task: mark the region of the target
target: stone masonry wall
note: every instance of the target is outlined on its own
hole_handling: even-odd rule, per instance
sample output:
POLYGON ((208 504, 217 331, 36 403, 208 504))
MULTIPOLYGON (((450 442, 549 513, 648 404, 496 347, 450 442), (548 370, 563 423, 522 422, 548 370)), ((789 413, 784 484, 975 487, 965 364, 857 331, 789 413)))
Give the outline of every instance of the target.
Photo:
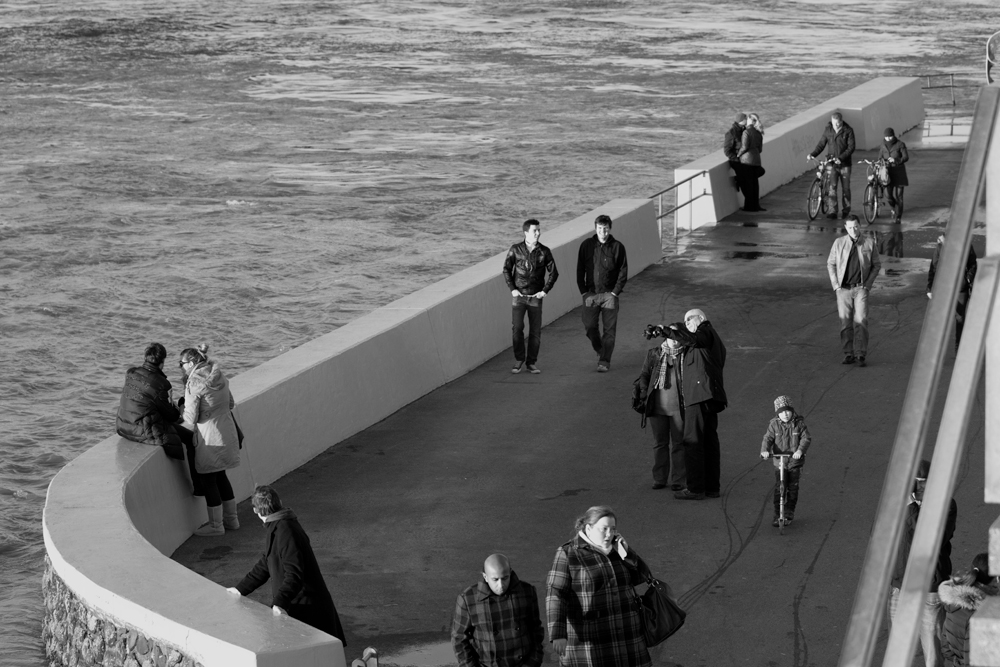
POLYGON ((176 648, 169 646, 88 607, 70 590, 52 568, 50 560, 46 555, 43 582, 44 615, 42 635, 46 657, 51 667, 204 667, 199 663, 186 656, 176 648))

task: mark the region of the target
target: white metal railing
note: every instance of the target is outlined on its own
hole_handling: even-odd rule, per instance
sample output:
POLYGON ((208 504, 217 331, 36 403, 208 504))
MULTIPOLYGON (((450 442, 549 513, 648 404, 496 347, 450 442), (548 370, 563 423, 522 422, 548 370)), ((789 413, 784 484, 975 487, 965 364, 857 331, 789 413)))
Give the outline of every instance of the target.
MULTIPOLYGON (((689 199, 683 203, 675 206, 668 211, 663 212, 663 195, 673 190, 682 185, 702 176, 708 175, 707 171, 703 170, 651 196, 650 198, 656 197, 658 202, 657 207, 657 222, 659 223, 663 218, 688 205, 700 198, 711 194, 707 187, 703 188, 703 192, 689 199)), ((675 220, 674 229, 674 240, 676 243, 677 237, 678 226, 675 220)))

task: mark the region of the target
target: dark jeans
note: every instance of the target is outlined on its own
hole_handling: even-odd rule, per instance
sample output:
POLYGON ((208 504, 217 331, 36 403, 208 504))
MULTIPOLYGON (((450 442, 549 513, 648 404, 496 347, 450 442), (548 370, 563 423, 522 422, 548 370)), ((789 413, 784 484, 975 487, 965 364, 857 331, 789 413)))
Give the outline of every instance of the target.
POLYGON ((542 300, 532 297, 521 296, 512 298, 512 318, 513 352, 516 361, 531 364, 536 364, 540 347, 542 319, 542 300), (525 351, 524 318, 527 313, 529 331, 526 350, 525 351))
POLYGON ((224 470, 211 473, 200 474, 202 481, 207 506, 212 507, 221 505, 223 501, 234 500, 234 493, 232 487, 224 470))
POLYGON ((649 415, 646 420, 650 424, 654 440, 654 463, 652 471, 653 481, 657 483, 684 486, 686 482, 686 474, 685 457, 683 441, 683 424, 681 419, 664 415, 649 415))
POLYGON ((850 288, 841 288, 836 291, 839 318, 841 326, 840 333, 843 354, 848 355, 866 357, 869 338, 867 311, 868 290, 860 285, 850 288))
MULTIPOLYGON (((793 513, 797 503, 801 470, 801 466, 794 468, 786 468, 785 473, 786 496, 785 509, 786 513, 793 513)), ((774 510, 775 516, 778 516, 780 511, 780 470, 775 469, 774 506, 774 510)))
POLYGON ((851 189, 850 182, 852 167, 849 163, 838 165, 832 164, 827 167, 830 175, 829 184, 829 188, 827 192, 827 213, 837 213, 837 200, 836 193, 839 182, 842 203, 841 212, 845 214, 851 209, 851 189))
POLYGON ((711 407, 710 400, 685 407, 684 422, 684 446, 687 486, 688 490, 693 493, 720 493, 720 445, 717 432, 718 415, 711 407))
POLYGON ((904 193, 904 186, 894 186, 890 184, 890 185, 886 187, 886 192, 888 203, 893 209, 895 214, 896 222, 900 222, 903 213, 904 193))
POLYGON ((759 167, 752 165, 741 165, 743 172, 741 179, 744 202, 743 209, 746 211, 756 211, 760 209, 759 194, 759 167))
POLYGON ((583 295, 583 304, 582 319, 587 336, 590 341, 595 352, 599 354, 599 363, 609 363, 615 346, 616 328, 618 316, 618 299, 610 292, 603 293, 589 293, 583 295), (603 323, 603 336, 600 332, 598 325, 599 318, 603 323))
POLYGON ((176 423, 175 428, 184 446, 190 475, 192 483, 194 496, 205 496, 203 476, 195 470, 195 455, 194 436, 193 432, 184 427, 176 423))

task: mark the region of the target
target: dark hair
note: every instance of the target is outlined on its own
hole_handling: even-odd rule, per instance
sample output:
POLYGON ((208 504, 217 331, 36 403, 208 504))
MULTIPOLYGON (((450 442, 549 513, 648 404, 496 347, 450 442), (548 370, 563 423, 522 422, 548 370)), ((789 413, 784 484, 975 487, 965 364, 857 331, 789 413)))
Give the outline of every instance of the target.
POLYGON ((605 225, 611 228, 612 226, 612 219, 607 214, 602 214, 597 217, 595 221, 595 226, 600 225, 605 225))
POLYGON ((540 222, 536 219, 532 218, 525 221, 522 225, 522 231, 527 232, 531 226, 540 226, 540 222))
POLYGON ((577 533, 583 530, 585 526, 592 526, 602 519, 609 516, 617 520, 617 518, 613 510, 607 506, 592 506, 583 515, 577 518, 574 528, 577 533))
POLYGON ((145 350, 144 357, 144 361, 148 362, 159 367, 163 362, 167 355, 165 347, 157 341, 149 344, 145 350))
POLYGON ((207 354, 209 347, 207 344, 202 344, 195 348, 187 348, 183 350, 180 355, 180 358, 182 362, 192 361, 196 364, 202 363, 208 360, 207 354))
POLYGON ((845 223, 848 222, 852 221, 860 224, 860 220, 857 215, 856 215, 852 213, 845 218, 845 223))
POLYGON ((842 122, 843 118, 842 114, 838 111, 839 112, 834 112, 831 116, 832 119, 835 119, 842 122))
POLYGON ((260 485, 255 488, 251 498, 253 509, 259 514, 265 516, 272 514, 281 510, 282 506, 280 499, 276 491, 271 487, 267 485, 260 485))

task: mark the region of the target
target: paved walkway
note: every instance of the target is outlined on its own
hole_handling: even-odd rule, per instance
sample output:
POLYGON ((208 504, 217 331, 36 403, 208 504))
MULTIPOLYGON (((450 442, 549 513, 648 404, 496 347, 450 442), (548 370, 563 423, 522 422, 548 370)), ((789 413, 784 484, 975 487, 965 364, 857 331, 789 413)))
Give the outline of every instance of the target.
MULTIPOLYGON (((555 548, 571 537, 574 518, 593 504, 609 504, 618 512, 620 530, 659 576, 671 584, 690 616, 684 629, 654 652, 654 664, 692 666, 749 665, 836 665, 925 309, 925 275, 933 244, 945 221, 962 152, 927 149, 912 152, 906 214, 901 229, 882 222, 870 227, 896 255, 886 258, 871 298, 871 345, 868 368, 841 365, 836 307, 824 266, 831 242, 841 233, 839 221, 806 222, 803 210, 809 175, 763 198, 766 214, 740 214, 713 228, 697 231, 666 252, 665 260, 630 280, 623 296, 612 373, 598 374, 576 310, 544 330, 538 375, 511 375, 509 351, 332 449, 274 484, 310 535, 347 632, 349 661, 371 644, 388 656, 381 664, 448 665, 447 634, 456 594, 478 578, 484 557, 497 550, 508 554, 518 575, 539 588, 544 619, 544 582, 555 548), (678 321, 689 307, 703 307, 728 347, 726 378, 731 407, 720 415, 723 493, 721 499, 689 502, 650 488, 651 435, 629 408, 630 388, 649 344, 639 335, 646 323, 678 321), (770 526, 772 467, 758 458, 760 441, 778 394, 789 394, 815 438, 804 472, 796 521, 782 537, 770 526), (413 646, 429 652, 405 654, 413 646)), ((222 585, 234 585, 259 554, 264 532, 245 502, 240 509, 244 529, 221 538, 191 538, 174 558, 222 585)), ((982 430, 976 431, 958 483, 959 526, 953 543, 955 568, 966 568, 974 554, 985 549, 991 513, 982 503, 982 430)), ((854 173, 854 200, 860 203, 864 173, 854 173)), ((555 289, 574 289, 571 266, 555 289)))

